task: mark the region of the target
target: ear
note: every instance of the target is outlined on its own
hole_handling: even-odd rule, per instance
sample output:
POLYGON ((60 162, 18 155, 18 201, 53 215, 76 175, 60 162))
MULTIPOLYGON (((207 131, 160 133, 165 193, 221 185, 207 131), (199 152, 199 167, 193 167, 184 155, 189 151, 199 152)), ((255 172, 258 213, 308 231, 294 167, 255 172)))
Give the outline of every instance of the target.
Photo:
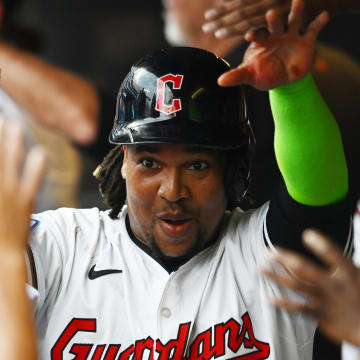
POLYGON ((128 154, 128 150, 126 146, 124 144, 122 148, 124 155, 123 162, 121 170, 121 174, 124 180, 126 180, 126 172, 127 166, 128 154))

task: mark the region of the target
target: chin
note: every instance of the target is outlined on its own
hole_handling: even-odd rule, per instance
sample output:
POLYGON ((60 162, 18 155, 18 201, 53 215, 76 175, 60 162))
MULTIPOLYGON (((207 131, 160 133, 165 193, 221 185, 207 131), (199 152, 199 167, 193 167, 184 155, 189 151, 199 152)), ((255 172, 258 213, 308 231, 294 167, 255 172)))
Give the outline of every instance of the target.
POLYGON ((180 244, 175 241, 162 242, 162 246, 160 247, 158 242, 152 236, 149 243, 151 249, 153 253, 160 257, 166 256, 167 257, 177 258, 182 257, 186 257, 191 258, 203 249, 204 243, 202 235, 199 233, 191 243, 184 244, 180 244))

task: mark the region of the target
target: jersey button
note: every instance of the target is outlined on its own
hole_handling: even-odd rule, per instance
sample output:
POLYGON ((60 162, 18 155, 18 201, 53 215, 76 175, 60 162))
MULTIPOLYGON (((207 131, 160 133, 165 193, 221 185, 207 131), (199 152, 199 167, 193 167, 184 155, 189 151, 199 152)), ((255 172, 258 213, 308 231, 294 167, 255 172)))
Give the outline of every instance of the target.
POLYGON ((171 312, 169 308, 165 307, 161 309, 161 314, 163 317, 168 318, 171 316, 171 312))

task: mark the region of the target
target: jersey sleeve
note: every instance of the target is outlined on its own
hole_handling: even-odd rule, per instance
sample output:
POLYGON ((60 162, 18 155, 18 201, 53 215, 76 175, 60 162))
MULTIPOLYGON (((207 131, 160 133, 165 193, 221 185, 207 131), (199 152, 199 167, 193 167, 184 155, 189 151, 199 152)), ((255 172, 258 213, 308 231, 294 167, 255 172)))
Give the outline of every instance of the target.
POLYGON ((308 228, 314 228, 319 230, 332 238, 340 246, 344 249, 344 255, 348 256, 352 253, 353 245, 352 219, 350 215, 353 208, 353 204, 351 199, 347 198, 343 201, 325 206, 308 206, 295 201, 289 194, 284 183, 281 183, 271 199, 264 227, 264 237, 266 245, 278 245, 299 252, 316 260, 313 254, 304 247, 302 243, 302 232, 308 228))
POLYGON ((261 275, 259 269, 266 268, 284 275, 285 271, 279 264, 268 261, 273 248, 272 244, 268 245, 264 240, 263 234, 266 230, 265 223, 269 208, 269 202, 259 208, 242 213, 238 210, 233 212, 229 223, 226 250, 227 255, 234 263, 234 273, 239 275, 238 280, 242 289, 241 296, 251 311, 262 313, 264 331, 272 338, 274 349, 281 349, 284 342, 293 344, 292 349, 299 354, 287 354, 280 358, 288 359, 295 358, 307 359, 311 358, 313 337, 316 326, 316 321, 298 312, 290 313, 284 310, 277 309, 269 302, 269 298, 274 297, 288 299, 294 302, 304 304, 307 300, 305 295, 280 286, 270 279, 261 275))
POLYGON ((62 281, 62 276, 66 261, 69 257, 72 245, 75 235, 75 229, 72 223, 66 223, 65 218, 60 215, 59 211, 46 211, 46 212, 32 216, 32 223, 29 244, 34 263, 35 273, 32 274, 33 294, 38 293, 37 296, 32 298, 32 301, 35 305, 35 314, 37 314, 45 309, 49 302, 56 296, 62 281))
POLYGON ((80 210, 63 208, 53 211, 48 211, 32 216, 32 228, 29 241, 29 245, 33 259, 35 274, 33 274, 33 283, 38 295, 35 299, 35 315, 41 318, 47 313, 50 307, 54 306, 65 285, 68 284, 73 274, 73 269, 76 261, 81 261, 87 257, 87 250, 91 248, 93 242, 97 239, 100 227, 100 214, 98 209, 80 210))

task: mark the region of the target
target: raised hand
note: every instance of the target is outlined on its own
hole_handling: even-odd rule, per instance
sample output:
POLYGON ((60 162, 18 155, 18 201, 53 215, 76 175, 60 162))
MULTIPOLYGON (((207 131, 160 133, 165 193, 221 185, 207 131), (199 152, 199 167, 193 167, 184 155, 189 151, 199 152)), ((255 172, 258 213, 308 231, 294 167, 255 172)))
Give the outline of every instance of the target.
POLYGON ((34 147, 29 153, 26 158, 22 175, 20 174, 20 170, 24 155, 23 137, 21 129, 18 125, 10 124, 0 119, 0 245, 3 250, 10 251, 14 250, 23 252, 26 246, 29 231, 30 217, 36 195, 44 174, 45 164, 45 152, 39 147, 34 147))
POLYGON ((36 194, 44 174, 45 162, 45 155, 43 150, 39 148, 32 149, 26 158, 22 177, 19 173, 24 155, 22 132, 20 127, 0 119, 0 316, 1 320, 0 331, 2 335, 0 339, 0 347, 4 358, 11 360, 23 359, 26 353, 26 359, 33 360, 37 359, 37 348, 32 312, 25 290, 25 283, 27 279, 27 273, 25 263, 25 252, 29 230, 30 216, 36 194))
POLYGON ((300 311, 310 314, 319 320, 319 327, 324 333, 336 342, 347 341, 360 347, 360 270, 353 265, 352 261, 344 256, 341 250, 322 234, 308 229, 304 234, 304 244, 325 263, 326 267, 320 266, 305 258, 293 252, 279 249, 278 253, 274 255, 274 260, 283 265, 292 276, 283 275, 267 270, 262 271, 264 275, 269 277, 281 285, 303 293, 310 298, 305 304, 294 303, 286 299, 272 299, 273 305, 292 311, 300 311))
POLYGON ((293 0, 290 13, 286 23, 281 15, 276 10, 271 10, 266 13, 266 18, 268 31, 257 31, 251 32, 246 35, 246 39, 251 43, 244 56, 243 63, 236 68, 225 73, 219 77, 218 82, 220 86, 233 86, 246 83, 260 90, 269 90, 284 84, 292 83, 300 79, 310 71, 314 60, 315 46, 315 42, 318 34, 327 22, 329 17, 327 12, 321 13, 307 28, 304 34, 300 33, 303 9, 304 3, 300 0, 293 0))
POLYGON ((290 8, 291 0, 223 0, 220 5, 205 12, 204 16, 207 21, 203 26, 203 31, 206 33, 213 33, 218 38, 228 38, 234 36, 244 36, 251 28, 265 26, 266 22, 265 15, 269 9, 275 9, 282 13, 288 12, 290 8))

